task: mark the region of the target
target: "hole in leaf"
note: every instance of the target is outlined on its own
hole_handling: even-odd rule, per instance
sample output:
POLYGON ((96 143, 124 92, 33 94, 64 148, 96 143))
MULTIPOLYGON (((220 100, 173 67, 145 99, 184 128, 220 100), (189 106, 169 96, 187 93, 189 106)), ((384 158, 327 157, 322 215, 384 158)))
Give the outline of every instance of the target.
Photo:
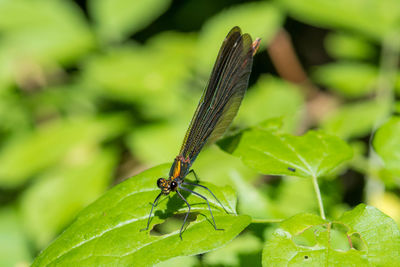
POLYGON ((367 247, 365 243, 362 239, 359 233, 352 233, 349 238, 352 246, 355 249, 361 251, 366 251, 367 249, 367 247))
POLYGON ((307 247, 313 247, 317 244, 314 231, 315 231, 315 227, 310 227, 299 234, 293 237, 293 240, 296 245, 307 247))
POLYGON ((310 259, 309 258, 308 255, 305 255, 304 258, 306 260, 310 259))
POLYGON ((349 243, 348 237, 347 232, 348 234, 349 229, 346 225, 339 223, 332 223, 331 225, 330 240, 330 244, 332 248, 332 249, 342 251, 348 251, 351 247, 349 243))
MULTIPOLYGON (((363 251, 367 251, 367 246, 361 237, 359 233, 353 233, 349 234, 350 228, 342 223, 334 222, 332 223, 324 224, 312 226, 307 228, 298 234, 293 237, 293 242, 298 246, 311 248, 316 246, 329 247, 332 249, 343 252, 352 249, 363 251)), ((305 254, 304 259, 308 258, 309 256, 305 254)))
MULTIPOLYGON (((181 214, 176 214, 166 219, 165 221, 160 224, 156 224, 150 232, 150 235, 157 236, 161 236, 175 231, 179 231, 183 223, 185 215, 185 213, 181 214)), ((184 229, 186 229, 190 223, 191 222, 195 221, 198 215, 198 213, 189 213, 184 229)))

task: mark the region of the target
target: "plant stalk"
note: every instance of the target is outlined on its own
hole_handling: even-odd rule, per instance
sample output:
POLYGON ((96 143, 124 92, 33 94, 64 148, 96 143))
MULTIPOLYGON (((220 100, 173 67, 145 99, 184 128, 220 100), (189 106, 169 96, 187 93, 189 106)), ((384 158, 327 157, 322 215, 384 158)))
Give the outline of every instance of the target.
POLYGON ((320 216, 325 220, 326 219, 324 209, 321 195, 320 190, 318 184, 317 177, 314 175, 312 175, 312 179, 315 193, 316 193, 316 195, 319 207, 320 212, 320 216))

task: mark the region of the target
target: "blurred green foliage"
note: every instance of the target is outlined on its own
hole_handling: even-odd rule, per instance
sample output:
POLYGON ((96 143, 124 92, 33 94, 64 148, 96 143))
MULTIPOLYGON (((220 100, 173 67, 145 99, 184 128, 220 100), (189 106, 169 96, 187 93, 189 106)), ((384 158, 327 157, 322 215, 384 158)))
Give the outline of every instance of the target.
MULTIPOLYGON (((134 248, 142 242, 150 242, 149 248, 169 251, 144 263, 151 264, 164 260, 156 266, 259 266, 262 252, 264 266, 272 265, 270 256, 285 257, 281 249, 287 235, 300 224, 314 227, 327 222, 316 216, 300 212, 318 213, 318 207, 309 175, 318 177, 328 220, 338 220, 361 232, 357 225, 378 222, 392 230, 386 233, 379 226, 382 247, 374 248, 377 255, 398 245, 398 230, 387 214, 400 224, 399 117, 400 76, 398 72, 400 5, 398 0, 304 0, 245 1, 235 0, 211 1, 129 0, 2 0, 0 7, 0 266, 25 266, 31 264, 40 251, 52 244, 36 263, 66 253, 81 241, 93 238, 99 233, 98 224, 106 220, 105 230, 133 217, 146 215, 156 194, 156 175, 167 175, 169 165, 162 165, 132 178, 95 202, 110 187, 152 166, 172 161, 178 151, 223 39, 230 28, 237 25, 252 36, 262 38, 260 52, 256 55, 250 86, 233 126, 219 145, 203 149, 194 166, 201 181, 211 183, 217 192, 227 194, 232 209, 238 211, 237 227, 223 233, 215 232, 202 215, 195 221, 201 232, 193 231, 190 224, 187 239, 173 247, 153 240, 163 239, 137 230, 143 227, 144 218, 130 230, 115 236, 115 249, 134 248), (277 42, 276 33, 288 31, 307 77, 307 82, 294 84, 280 77, 275 58, 269 44, 277 42), (131 201, 119 203, 114 210, 109 206, 121 192, 122 187, 125 195, 133 194, 131 201), (246 227, 249 222, 248 214, 253 221, 242 234, 224 247, 199 257, 191 255, 221 247, 246 227), (99 220, 82 228, 77 227, 95 212, 99 220), (109 207, 114 217, 108 221, 96 212, 109 207), (259 224, 254 220, 287 219, 283 224, 259 224), (196 247, 192 238, 217 237, 196 247), (387 233, 393 234, 392 247, 387 246, 387 233), (362 206, 349 210, 361 202, 378 207, 362 206), (328 96, 328 102, 318 102, 321 95, 328 96), (314 52, 316 40, 321 47, 314 52), (52 243, 66 229, 62 238, 52 243), (310 87, 314 89, 314 95, 307 92, 310 87), (312 36, 320 30, 323 36, 312 36), (293 165, 296 173, 287 168, 293 165), (70 240, 69 247, 62 241, 70 240)), ((364 255, 372 265, 383 263, 360 248, 351 255, 350 249, 342 260, 331 256, 328 260, 361 264, 364 255)), ((298 246, 316 237, 305 230, 292 247, 292 253, 304 253, 298 246)), ((220 221, 229 225, 232 219, 215 206, 220 221)), ((327 246, 327 231, 319 231, 318 245, 327 246)), ((331 231, 339 247, 344 246, 343 233, 331 231)), ((90 246, 82 246, 76 258, 90 255, 90 246)), ((110 247, 100 238, 99 253, 106 254, 110 247)), ((293 71, 290 61, 282 61, 285 68, 293 71)), ((197 212, 209 216, 203 204, 197 212)), ((164 220, 155 216, 152 225, 160 223, 164 220)), ((167 200, 160 207, 166 209, 167 200)))

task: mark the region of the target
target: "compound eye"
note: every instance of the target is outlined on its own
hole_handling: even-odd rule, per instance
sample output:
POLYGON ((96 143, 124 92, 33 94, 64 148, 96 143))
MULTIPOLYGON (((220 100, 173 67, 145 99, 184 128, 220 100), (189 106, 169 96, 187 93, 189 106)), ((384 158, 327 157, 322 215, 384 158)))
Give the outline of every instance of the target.
POLYGON ((164 178, 163 180, 163 178, 159 178, 157 181, 157 184, 158 188, 161 188, 163 183, 164 178))
POLYGON ((174 190, 177 186, 178 185, 177 182, 173 181, 172 180, 170 187, 171 185, 171 190, 174 190))

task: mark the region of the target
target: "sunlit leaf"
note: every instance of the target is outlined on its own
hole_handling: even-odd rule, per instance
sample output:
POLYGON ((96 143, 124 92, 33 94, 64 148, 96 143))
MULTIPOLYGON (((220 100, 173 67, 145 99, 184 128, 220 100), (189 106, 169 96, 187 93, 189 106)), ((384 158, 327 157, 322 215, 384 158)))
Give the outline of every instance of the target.
MULTIPOLYGON (((179 229, 167 234, 157 236, 140 230, 145 227, 151 203, 160 191, 156 186, 157 177, 165 177, 168 173, 170 165, 166 164, 148 170, 118 185, 80 213, 76 220, 46 249, 35 260, 32 266, 64 266, 79 265, 92 266, 116 264, 123 265, 148 266, 174 257, 198 254, 220 247, 230 241, 250 223, 250 218, 246 216, 238 216, 224 212, 211 196, 209 199, 217 225, 225 231, 216 231, 208 219, 210 215, 204 200, 192 194, 184 194, 192 207, 192 212, 199 213, 196 220, 190 223, 183 234, 183 241, 179 237, 179 229)), ((177 194, 173 194, 161 201, 155 210, 155 215, 151 222, 151 228, 176 212, 183 213, 187 211, 187 207, 177 194)), ((229 211, 234 212, 236 202, 234 193, 229 187, 219 188, 207 184, 229 211)))
POLYGON ((306 177, 318 177, 326 175, 340 164, 352 157, 352 153, 351 149, 347 144, 337 137, 320 132, 310 131, 302 136, 295 136, 287 134, 281 134, 277 132, 255 128, 244 132, 237 149, 232 154, 241 158, 245 164, 264 174, 283 175, 306 177))
POLYGON ((370 0, 366 2, 358 0, 341 0, 337 1, 323 0, 307 0, 303 1, 291 0, 281 0, 279 1, 289 12, 289 14, 302 21, 308 23, 321 27, 335 28, 342 29, 342 28, 359 32, 379 40, 399 27, 400 8, 400 2, 396 0, 370 0))
POLYGON ((328 53, 333 57, 340 59, 359 59, 357 60, 369 59, 375 56, 376 52, 373 46, 366 40, 358 36, 353 34, 337 33, 329 33, 325 39, 325 46, 328 53))
MULTIPOLYGON (((400 231, 393 219, 372 206, 367 206, 362 203, 351 211, 344 213, 342 217, 337 221, 342 222, 346 225, 350 226, 352 230, 351 233, 356 237, 359 235, 368 250, 367 255, 369 262, 376 266, 378 265, 383 266, 390 266, 392 263, 400 261, 400 254, 397 252, 400 251, 400 231)), ((360 244, 354 243, 354 246, 358 246, 362 247, 364 244, 360 244)))
POLYGON ((269 2, 253 2, 255 3, 250 3, 233 6, 228 9, 224 10, 207 21, 203 27, 200 36, 198 52, 198 63, 200 71, 205 75, 210 72, 221 45, 226 35, 233 26, 237 26, 241 27, 242 31, 250 34, 254 40, 257 37, 262 37, 261 46, 268 44, 282 24, 283 19, 283 15, 277 7, 269 2))
POLYGON ((376 125, 386 116, 390 107, 388 103, 383 101, 367 100, 366 101, 358 102, 345 105, 334 111, 322 120, 322 128, 326 131, 346 139, 348 138, 361 137, 367 135, 372 129, 376 125))
POLYGON ((42 248, 48 244, 66 225, 68 225, 79 211, 98 197, 109 185, 117 158, 116 152, 112 151, 91 152, 82 147, 80 153, 76 153, 77 162, 61 165, 43 175, 30 187, 24 192, 21 198, 21 211, 24 225, 31 238, 35 243, 38 248, 42 248), (85 153, 90 154, 85 157, 85 153))
POLYGON ((393 117, 379 128, 375 134, 373 141, 374 148, 380 157, 383 159, 385 168, 386 168, 395 174, 400 177, 400 122, 400 117, 396 116, 393 117))
POLYGON ((98 118, 81 118, 74 120, 62 120, 53 122, 38 128, 37 130, 31 133, 26 133, 22 136, 17 136, 8 142, 4 148, 0 151, 0 186, 7 187, 14 187, 20 185, 37 173, 47 168, 61 160, 67 153, 80 144, 95 144, 119 135, 127 128, 128 124, 127 118, 121 114, 115 115, 116 114, 98 118))
POLYGON ((10 207, 3 207, 0 211, 0 266, 28 266, 32 256, 29 250, 29 244, 27 239, 24 234, 20 221, 14 209, 10 207))
POLYGON ((326 221, 315 215, 307 214, 300 214, 286 220, 280 226, 273 234, 271 239, 266 243, 263 253, 263 266, 280 265, 335 266, 341 265, 352 266, 394 266, 393 263, 400 261, 400 256, 398 252, 400 248, 400 232, 395 222, 389 217, 373 207, 361 204, 354 209, 348 212, 344 213, 342 217, 335 221, 331 222, 326 221))
POLYGON ((97 25, 99 35, 107 41, 120 41, 128 36, 128 35, 144 28, 165 11, 168 7, 171 1, 169 0, 137 0, 133 1, 127 0, 91 0, 89 3, 90 11, 97 25))
POLYGON ((347 62, 341 62, 337 63, 332 63, 320 66, 314 71, 313 76, 317 82, 327 87, 331 90, 340 94, 346 97, 360 97, 372 92, 375 88, 378 76, 378 69, 373 65, 363 63, 347 62))

